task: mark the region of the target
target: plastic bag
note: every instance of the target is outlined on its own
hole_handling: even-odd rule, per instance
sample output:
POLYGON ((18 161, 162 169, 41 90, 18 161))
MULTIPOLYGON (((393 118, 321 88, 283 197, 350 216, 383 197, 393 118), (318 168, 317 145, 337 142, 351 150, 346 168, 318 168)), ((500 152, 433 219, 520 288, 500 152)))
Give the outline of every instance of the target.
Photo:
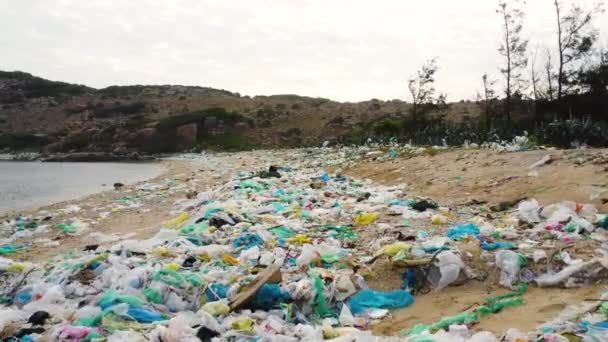
POLYGON ((279 226, 268 230, 271 232, 279 238, 288 238, 292 237, 296 235, 294 231, 284 226, 279 226))
POLYGON ((137 297, 130 295, 125 295, 119 294, 115 289, 109 289, 105 294, 100 297, 97 303, 102 309, 104 309, 114 305, 122 303, 126 303, 135 306, 139 306, 144 305, 145 301, 137 297))
POLYGON ((355 324, 355 320, 353 315, 351 311, 345 303, 342 307, 339 317, 339 321, 342 326, 354 326, 355 324))
POLYGON ((519 277, 520 267, 520 256, 518 253, 508 250, 501 250, 496 255, 496 263, 497 267, 501 270, 500 281, 499 280, 500 285, 510 288, 513 288, 513 283, 517 281, 519 277))
POLYGON ((316 292, 313 304, 313 307, 317 316, 321 318, 331 316, 335 315, 334 314, 329 307, 325 299, 323 283, 322 279, 316 273, 312 275, 314 284, 315 293, 316 292))
POLYGON ((346 274, 338 274, 335 281, 335 287, 334 298, 338 301, 343 301, 347 298, 354 294, 357 290, 350 278, 350 275, 346 274))
POLYGON ((316 248, 309 244, 307 244, 303 246, 302 251, 300 255, 296 260, 296 264, 299 268, 303 268, 314 262, 319 261, 321 257, 320 253, 318 252, 316 248))
POLYGON ((221 300, 219 301, 209 302, 203 305, 204 306, 200 309, 208 313, 213 316, 223 316, 227 315, 230 311, 230 307, 228 305, 226 300, 221 300))
POLYGON ((506 249, 510 249, 515 248, 515 244, 508 242, 500 242, 492 243, 483 242, 480 246, 482 249, 487 250, 506 249))
POLYGON ((269 310, 281 303, 287 302, 291 300, 291 296, 286 290, 282 289, 279 284, 264 284, 258 291, 255 296, 251 303, 251 307, 255 309, 269 310))
POLYGON ((555 274, 544 274, 536 278, 535 282, 541 287, 555 286, 564 282, 571 276, 576 273, 596 265, 599 264, 599 260, 593 259, 592 260, 567 266, 559 272, 555 274))
POLYGON ((440 278, 435 286, 438 290, 446 287, 455 281, 459 278, 460 272, 464 268, 464 264, 460 257, 456 254, 450 251, 445 251, 438 254, 435 259, 434 266, 438 268, 440 273, 440 278))
POLYGON ((539 214, 540 209, 541 210, 539 203, 534 199, 531 200, 525 201, 520 202, 518 206, 518 215, 521 220, 528 223, 537 223, 541 221, 539 214))
POLYGON ((256 246, 262 246, 264 245, 264 241, 259 235, 254 233, 254 234, 245 235, 240 237, 239 237, 233 241, 232 246, 236 249, 237 249, 241 248, 246 250, 247 249, 252 248, 256 246))
POLYGON ((357 215, 355 219, 355 224, 360 225, 367 225, 371 224, 376 221, 379 217, 379 214, 375 213, 363 213, 358 215, 357 215))
POLYGON ((165 227, 174 229, 178 228, 186 221, 190 218, 190 214, 186 212, 182 212, 179 216, 165 223, 165 227))
POLYGON ((162 282, 166 284, 176 288, 180 288, 184 285, 185 279, 181 274, 173 270, 169 269, 163 269, 158 271, 153 275, 152 279, 156 281, 162 282))
POLYGON ((0 247, 0 255, 11 254, 24 249, 26 248, 23 246, 18 246, 6 245, 0 247))
POLYGON ((125 341, 134 342, 147 342, 148 340, 142 335, 136 332, 132 331, 115 331, 114 333, 107 337, 107 342, 127 342, 125 341))
POLYGON ((190 337, 194 337, 194 329, 190 327, 191 318, 184 314, 178 314, 176 317, 172 318, 169 322, 168 328, 163 330, 160 335, 163 342, 180 342, 185 340, 190 337))
POLYGON ((348 303, 353 314, 357 314, 366 310, 378 308, 385 309, 393 309, 406 307, 412 304, 414 300, 410 293, 403 290, 399 290, 388 292, 377 291, 370 289, 364 289, 353 296, 348 303))
POLYGON ((440 214, 436 214, 431 217, 431 223, 435 225, 442 225, 447 223, 448 222, 448 218, 445 216, 440 214))
POLYGON ((66 224, 62 223, 55 226, 54 228, 62 231, 67 234, 73 234, 77 232, 78 230, 76 227, 70 224, 66 224))
POLYGON ((375 255, 377 256, 380 255, 394 256, 403 251, 408 253, 411 249, 412 245, 407 243, 401 242, 397 242, 399 243, 395 243, 383 246, 375 255))
POLYGON ((462 224, 448 229, 447 234, 448 238, 455 240, 459 240, 470 236, 475 237, 480 234, 480 230, 476 225, 472 223, 462 224))

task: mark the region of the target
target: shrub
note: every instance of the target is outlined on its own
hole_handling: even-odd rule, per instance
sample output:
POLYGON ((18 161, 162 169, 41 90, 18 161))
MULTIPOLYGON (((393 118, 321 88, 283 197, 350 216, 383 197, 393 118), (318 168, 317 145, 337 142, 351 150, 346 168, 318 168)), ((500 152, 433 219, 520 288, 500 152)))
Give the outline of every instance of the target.
POLYGON ((39 136, 31 134, 15 134, 7 133, 9 134, 0 135, 0 145, 4 148, 8 148, 13 151, 33 149, 39 149, 50 142, 47 137, 39 136))
POLYGON ((399 134, 401 130, 402 124, 398 120, 386 118, 373 124, 372 129, 375 134, 379 136, 394 136, 399 134))
POLYGON ((113 107, 99 107, 91 109, 95 117, 100 118, 104 118, 111 117, 115 115, 130 115, 139 114, 145 111, 147 105, 143 102, 136 102, 129 104, 121 104, 120 102, 116 102, 113 107))

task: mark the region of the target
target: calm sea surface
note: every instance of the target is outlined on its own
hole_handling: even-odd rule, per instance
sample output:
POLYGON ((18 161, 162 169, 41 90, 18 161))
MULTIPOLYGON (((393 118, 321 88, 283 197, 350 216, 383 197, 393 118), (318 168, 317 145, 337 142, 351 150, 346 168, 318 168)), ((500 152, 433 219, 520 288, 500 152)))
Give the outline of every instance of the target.
POLYGON ((5 212, 11 209, 21 209, 42 206, 65 200, 75 199, 105 190, 112 189, 114 183, 119 182, 125 184, 134 183, 155 177, 160 174, 164 169, 160 163, 113 163, 109 162, 91 163, 58 163, 24 162, 0 161, 0 212, 5 212))

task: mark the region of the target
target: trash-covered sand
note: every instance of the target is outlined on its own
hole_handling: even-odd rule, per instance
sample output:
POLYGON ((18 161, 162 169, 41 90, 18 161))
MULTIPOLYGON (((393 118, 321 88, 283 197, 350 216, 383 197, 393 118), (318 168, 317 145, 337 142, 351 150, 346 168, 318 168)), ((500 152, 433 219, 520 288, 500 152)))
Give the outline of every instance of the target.
POLYGON ((608 298, 603 289, 608 267, 607 220, 604 214, 604 150, 518 152, 514 149, 489 146, 452 151, 397 145, 352 148, 323 148, 196 155, 186 155, 168 162, 167 174, 129 187, 118 184, 112 191, 3 218, 0 247, 0 337, 17 341, 296 341, 300 340, 371 341, 379 340, 414 341, 608 341, 608 298), (553 179, 561 180, 550 189, 538 192, 535 184, 553 179), (559 173, 577 174, 581 177, 566 181, 559 173), (522 167, 496 170, 517 160, 522 167))

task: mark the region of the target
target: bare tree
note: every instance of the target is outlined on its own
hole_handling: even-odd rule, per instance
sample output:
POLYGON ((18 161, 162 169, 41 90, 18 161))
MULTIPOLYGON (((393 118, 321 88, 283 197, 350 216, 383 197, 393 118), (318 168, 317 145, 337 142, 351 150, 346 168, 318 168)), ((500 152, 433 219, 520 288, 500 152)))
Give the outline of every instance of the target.
POLYGON ((483 103, 483 108, 486 121, 486 125, 488 128, 491 127, 492 122, 492 118, 494 110, 494 106, 496 101, 496 94, 494 88, 496 81, 489 78, 487 73, 482 76, 483 94, 480 94, 481 100, 483 103))
POLYGON ((505 59, 505 65, 500 70, 504 77, 506 82, 505 93, 505 115, 508 121, 511 122, 511 101, 513 93, 521 93, 522 70, 526 67, 527 63, 526 51, 528 40, 522 38, 523 21, 525 17, 524 12, 518 8, 521 2, 520 0, 499 0, 497 12, 501 17, 503 28, 503 41, 498 51, 505 59))
POLYGON ((534 113, 536 121, 540 122, 539 114, 538 109, 538 101, 541 96, 540 79, 540 74, 536 68, 538 52, 538 48, 536 48, 532 56, 529 64, 530 68, 530 79, 532 87, 532 97, 534 105, 534 113))
POLYGON ((417 73, 416 76, 408 80, 408 88, 411 94, 413 107, 412 108, 412 118, 415 123, 417 120, 421 105, 432 101, 435 92, 434 83, 434 76, 438 69, 436 57, 426 61, 425 63, 417 73))
POLYGON ((546 51, 544 70, 546 74, 547 87, 546 92, 546 97, 551 101, 555 100, 554 99, 555 90, 553 82, 554 78, 553 70, 553 66, 551 53, 548 48, 546 51))
POLYGON ((557 22, 558 50, 559 61, 557 79, 557 99, 560 99, 568 89, 572 77, 576 71, 573 67, 574 64, 592 52, 592 47, 598 37, 598 31, 592 25, 593 18, 598 14, 604 12, 600 3, 596 4, 591 10, 586 10, 577 4, 572 5, 568 12, 564 15, 564 6, 562 2, 558 0, 554 0, 557 22))

